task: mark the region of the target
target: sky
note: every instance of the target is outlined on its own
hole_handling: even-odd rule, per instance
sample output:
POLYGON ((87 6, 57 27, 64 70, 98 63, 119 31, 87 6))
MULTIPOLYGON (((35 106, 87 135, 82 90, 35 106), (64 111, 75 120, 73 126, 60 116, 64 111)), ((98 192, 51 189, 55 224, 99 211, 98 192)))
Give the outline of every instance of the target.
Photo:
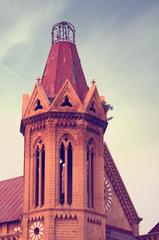
POLYGON ((0 180, 15 177, 23 174, 23 138, 19 131, 21 117, 22 99, 22 94, 32 92, 37 77, 42 75, 51 44, 51 31, 54 24, 63 20, 71 22, 76 27, 76 43, 88 85, 95 79, 100 95, 105 96, 107 102, 113 105, 114 109, 109 115, 114 117, 109 123, 105 135, 105 139, 138 213, 143 219, 140 229, 142 234, 148 232, 159 220, 159 179, 158 175, 159 163, 159 113, 158 109, 159 103, 159 96, 158 92, 159 86, 159 53, 158 49, 159 39, 159 0, 153 0, 74 0, 0 0, 0 116, 0 143, 1 155, 0 180))

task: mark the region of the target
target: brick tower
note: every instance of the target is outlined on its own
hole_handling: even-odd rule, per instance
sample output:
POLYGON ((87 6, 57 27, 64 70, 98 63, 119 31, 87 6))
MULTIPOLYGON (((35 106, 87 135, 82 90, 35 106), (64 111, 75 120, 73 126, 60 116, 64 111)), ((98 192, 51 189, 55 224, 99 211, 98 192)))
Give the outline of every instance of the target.
POLYGON ((79 240, 105 240, 105 231, 106 215, 104 209, 105 205, 104 198, 104 149, 103 136, 107 125, 106 108, 104 99, 99 96, 94 80, 89 89, 85 79, 75 44, 75 30, 71 23, 61 22, 53 26, 52 35, 52 44, 42 78, 38 79, 31 96, 27 95, 23 95, 23 111, 21 125, 21 131, 24 136, 24 196, 22 220, 22 239, 25 240, 70 240, 74 239, 79 240))

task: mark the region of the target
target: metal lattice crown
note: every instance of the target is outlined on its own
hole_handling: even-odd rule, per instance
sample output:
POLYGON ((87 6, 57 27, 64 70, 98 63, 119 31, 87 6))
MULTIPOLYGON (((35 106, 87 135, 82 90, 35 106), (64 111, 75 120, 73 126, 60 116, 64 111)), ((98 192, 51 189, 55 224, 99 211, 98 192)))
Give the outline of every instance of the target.
POLYGON ((61 22, 60 22, 54 25, 52 31, 52 43, 61 42, 70 42, 75 44, 75 30, 74 26, 70 23, 63 21, 61 22))

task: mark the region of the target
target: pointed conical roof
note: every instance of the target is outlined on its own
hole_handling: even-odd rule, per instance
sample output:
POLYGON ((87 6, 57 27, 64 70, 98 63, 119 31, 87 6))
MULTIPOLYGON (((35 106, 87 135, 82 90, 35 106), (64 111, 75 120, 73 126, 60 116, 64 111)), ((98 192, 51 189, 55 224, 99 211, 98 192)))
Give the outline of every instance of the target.
POLYGON ((67 78, 71 82, 75 89, 80 99, 83 101, 88 89, 87 85, 82 68, 78 54, 75 43, 75 32, 74 27, 70 24, 66 22, 62 22, 54 25, 52 33, 52 44, 48 58, 46 64, 42 78, 41 83, 49 98, 53 98, 58 92, 66 80, 67 78))

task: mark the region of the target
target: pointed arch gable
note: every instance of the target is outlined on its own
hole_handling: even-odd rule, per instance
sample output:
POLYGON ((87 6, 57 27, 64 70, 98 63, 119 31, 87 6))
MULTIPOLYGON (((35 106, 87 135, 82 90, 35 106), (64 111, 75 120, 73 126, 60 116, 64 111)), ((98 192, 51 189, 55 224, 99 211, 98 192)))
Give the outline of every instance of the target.
MULTIPOLYGON (((106 143, 104 143, 104 161, 105 167, 104 165, 105 170, 105 174, 106 178, 110 180, 110 184, 112 185, 113 196, 114 194, 113 199, 114 199, 114 197, 118 200, 114 200, 111 202, 115 201, 115 205, 118 201, 119 208, 122 214, 125 215, 126 218, 125 219, 130 225, 132 228, 132 222, 133 224, 137 224, 143 219, 139 217, 137 212, 128 193, 126 188, 123 182, 113 159, 108 148, 106 143), (123 194, 121 195, 120 193, 122 192, 123 194)), ((109 211, 117 218, 119 217, 119 214, 117 217, 116 213, 115 208, 111 207, 113 208, 109 211)), ((118 222, 119 223, 120 223, 119 219, 118 222)), ((121 216, 122 216, 121 214, 120 215, 121 216)))
POLYGON ((90 144, 94 144, 93 145, 96 150, 97 140, 96 142, 95 138, 91 137, 88 139, 87 140, 87 144, 92 143, 90 144))
POLYGON ((64 134, 63 132, 59 138, 58 143, 58 147, 62 141, 62 138, 63 140, 65 136, 68 136, 69 137, 71 142, 73 145, 74 146, 76 146, 78 143, 77 137, 73 136, 70 132, 66 130, 64 134))
POLYGON ((106 120, 106 115, 104 109, 102 105, 101 99, 98 92, 97 87, 94 85, 92 85, 89 89, 89 90, 85 98, 83 106, 84 110, 84 112, 86 112, 97 117, 103 119, 101 120, 106 120))
POLYGON ((32 144, 32 146, 33 152, 34 150, 40 141, 44 143, 45 141, 45 139, 40 135, 38 136, 34 139, 34 140, 32 144))
POLYGON ((81 111, 79 110, 83 108, 82 103, 75 90, 73 86, 69 80, 67 78, 65 82, 63 85, 56 96, 50 107, 50 110, 59 111, 66 111, 66 107, 67 108, 72 111, 81 111), (65 106, 64 102, 66 97, 68 98, 68 104, 65 106))
POLYGON ((50 102, 43 88, 39 82, 38 84, 36 84, 30 98, 29 99, 27 103, 27 107, 25 104, 25 110, 23 116, 23 118, 36 115, 37 113, 46 112, 49 108, 50 102), (36 109, 36 105, 37 101, 39 101, 39 105, 40 107, 36 109))

